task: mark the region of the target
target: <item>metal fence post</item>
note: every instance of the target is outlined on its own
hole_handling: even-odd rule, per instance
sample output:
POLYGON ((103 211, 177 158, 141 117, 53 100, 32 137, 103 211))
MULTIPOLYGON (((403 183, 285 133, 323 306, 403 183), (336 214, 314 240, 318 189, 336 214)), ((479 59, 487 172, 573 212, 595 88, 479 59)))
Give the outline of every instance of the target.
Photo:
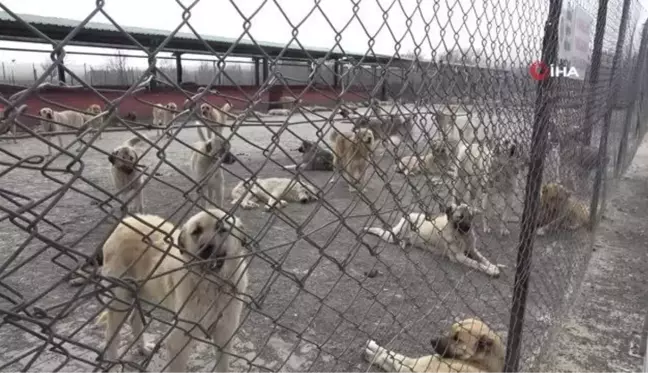
POLYGON ((61 59, 59 64, 57 64, 57 68, 59 84, 65 84, 66 82, 66 78, 65 69, 63 65, 64 61, 64 55, 62 55, 61 51, 57 51, 56 54, 57 59, 61 59))
MULTIPOLYGON (((529 282, 532 254, 536 228, 536 221, 538 212, 540 191, 544 166, 544 157, 547 146, 547 125, 554 102, 552 93, 553 79, 545 79, 538 82, 536 94, 534 120, 531 144, 530 165, 527 177, 524 205, 521 220, 521 228, 516 265, 513 294, 507 341, 507 351, 504 368, 504 372, 517 372, 520 358, 523 326, 529 282)), ((548 65, 557 61, 558 27, 562 6, 562 0, 550 0, 549 12, 545 25, 541 60, 548 65)))
POLYGON ((632 78, 631 100, 626 113, 623 131, 621 138, 617 155, 617 160, 615 168, 615 177, 619 177, 626 164, 626 158, 628 138, 633 117, 639 115, 637 112, 637 105, 640 97, 639 93, 640 89, 640 74, 643 68, 646 50, 646 42, 648 39, 648 22, 645 23, 643 28, 639 51, 636 62, 633 68, 632 78))
MULTIPOLYGON (((603 161, 607 155, 607 146, 610 123, 616 100, 618 88, 614 84, 616 70, 623 53, 623 46, 625 39, 625 33, 628 19, 629 7, 632 0, 624 0, 622 14, 616 48, 612 66, 610 73, 610 78, 608 86, 611 90, 609 96, 600 139, 599 143, 598 164, 596 172, 596 177, 593 190, 592 200, 590 206, 590 222, 591 226, 595 225, 597 218, 601 187, 603 180, 603 174, 607 168, 607 163, 603 161)), ((605 203, 605 198, 603 198, 602 203, 605 203)), ((605 210, 601 207, 601 211, 605 210)))
POLYGON ((585 127, 582 136, 583 144, 589 145, 591 141, 593 122, 592 124, 593 112, 597 106, 595 101, 597 96, 596 88, 599 78, 603 40, 605 32, 607 14, 608 0, 599 0, 599 3, 594 41, 594 48, 592 54, 588 84, 588 95, 586 100, 585 117, 585 127))

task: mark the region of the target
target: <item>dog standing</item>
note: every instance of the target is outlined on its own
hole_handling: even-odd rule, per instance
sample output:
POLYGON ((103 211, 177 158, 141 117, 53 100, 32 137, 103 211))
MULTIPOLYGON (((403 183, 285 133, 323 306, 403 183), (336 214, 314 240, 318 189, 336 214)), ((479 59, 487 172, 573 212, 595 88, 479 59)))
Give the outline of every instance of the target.
POLYGON ((306 140, 302 140, 302 145, 296 150, 302 154, 302 160, 300 164, 286 166, 287 169, 295 169, 311 171, 334 171, 333 162, 333 153, 320 147, 314 142, 306 140))
POLYGON ((518 185, 518 175, 524 164, 524 159, 521 155, 520 148, 516 142, 505 138, 491 147, 490 146, 473 143, 467 146, 460 145, 458 152, 457 180, 455 192, 455 200, 459 202, 474 201, 481 201, 483 212, 482 217, 483 231, 488 234, 491 230, 488 224, 488 217, 492 212, 493 207, 492 198, 499 197, 504 198, 504 210, 499 221, 501 235, 510 235, 510 230, 506 227, 509 217, 509 212, 512 208, 518 185))
POLYGON ((144 207, 144 201, 143 190, 137 191, 142 185, 142 174, 138 169, 139 156, 134 146, 138 144, 143 140, 139 137, 135 136, 113 150, 108 159, 112 166, 111 171, 113 183, 118 193, 125 193, 130 199, 129 193, 134 195, 132 210, 125 205, 123 210, 131 212, 143 213, 144 207))
MULTIPOLYGON (((129 289, 118 287, 113 290, 114 295, 104 315, 106 326, 105 339, 106 343, 105 360, 115 361, 118 357, 119 328, 133 308, 132 304, 136 296, 154 304, 158 303, 175 312, 177 323, 172 330, 166 343, 170 360, 167 371, 179 372, 186 371, 193 341, 198 338, 210 337, 215 345, 218 359, 216 372, 229 372, 229 354, 233 337, 239 327, 244 303, 241 298, 246 292, 248 283, 247 262, 243 257, 246 252, 246 236, 241 221, 218 208, 200 212, 188 219, 179 231, 169 222, 160 217, 152 215, 137 215, 143 222, 134 217, 128 217, 119 224, 103 245, 104 262, 101 275, 109 278, 130 279, 141 285, 136 295, 129 289), (198 265, 186 266, 196 261, 198 265)), ((151 346, 144 338, 143 316, 136 307, 130 320, 133 335, 137 337, 137 347, 141 353, 151 354, 151 346)))
MULTIPOLYGON (((41 130, 48 133, 53 132, 57 132, 63 130, 69 130, 69 127, 76 129, 81 129, 89 117, 87 115, 74 111, 69 110, 58 112, 54 111, 50 108, 44 107, 39 112, 41 119, 40 123, 41 125, 41 130)), ((47 137, 50 138, 56 136, 60 147, 63 148, 62 137, 60 134, 48 134, 47 137)), ((48 156, 52 157, 52 150, 50 145, 48 143, 48 156)), ((78 153, 83 145, 80 141, 77 151, 78 153)))
POLYGON ((240 206, 244 209, 250 209, 258 207, 258 202, 265 202, 265 210, 269 210, 273 208, 283 208, 290 202, 299 202, 303 204, 317 200, 317 195, 316 188, 308 182, 297 179, 297 180, 286 178, 274 178, 256 179, 250 178, 238 183, 231 192, 233 204, 242 199, 240 206))
MULTIPOLYGON (((200 112, 201 116, 207 120, 207 126, 213 131, 217 134, 222 134, 223 128, 226 124, 227 115, 231 109, 231 105, 228 103, 226 103, 218 110, 214 108, 210 105, 206 103, 200 104, 200 112)), ((210 137, 203 134, 201 127, 197 127, 199 135, 202 141, 205 141, 210 137)))
POLYGON ((389 243, 395 243, 400 242, 401 248, 405 249, 409 245, 417 247, 447 256, 450 260, 458 262, 476 270, 482 271, 490 276, 499 277, 500 271, 498 267, 487 260, 476 248, 476 239, 473 227, 475 212, 472 208, 465 204, 457 205, 453 203, 446 207, 446 211, 432 220, 428 219, 424 213, 412 213, 402 218, 396 226, 389 230, 377 227, 363 228, 365 232, 376 236, 389 243))
POLYGON ((198 194, 206 198, 206 207, 210 202, 220 207, 224 207, 224 201, 225 190, 224 181, 224 173, 219 163, 232 164, 236 161, 234 157, 230 152, 230 143, 215 133, 207 140, 197 142, 194 146, 197 150, 192 151, 191 160, 191 169, 193 177, 196 182, 200 182, 207 177, 204 186, 198 187, 198 194), (206 195, 202 194, 206 191, 206 195))
POLYGON ((376 145, 373 130, 366 128, 362 128, 352 132, 345 132, 340 134, 334 128, 331 138, 333 145, 334 153, 333 164, 336 170, 347 176, 349 184, 349 191, 355 191, 355 187, 363 189, 363 181, 369 162, 369 158, 372 154, 376 145))
MULTIPOLYGON (((85 116, 85 122, 92 120, 92 118, 102 113, 102 109, 100 105, 96 104, 91 104, 86 111, 87 113, 91 113, 85 116)), ((97 119, 92 123, 92 127, 94 130, 99 132, 99 134, 98 139, 103 139, 102 132, 98 130, 98 128, 102 123, 103 125, 103 120, 101 119, 97 119)))
POLYGON ((407 357, 399 353, 385 349, 372 340, 368 341, 362 356, 370 363, 376 365, 386 372, 414 372, 419 373, 430 372, 465 373, 472 372, 502 372, 504 368, 506 349, 501 337, 491 330, 489 326, 479 319, 470 318, 454 324, 441 338, 430 340, 437 354, 414 358, 407 357))

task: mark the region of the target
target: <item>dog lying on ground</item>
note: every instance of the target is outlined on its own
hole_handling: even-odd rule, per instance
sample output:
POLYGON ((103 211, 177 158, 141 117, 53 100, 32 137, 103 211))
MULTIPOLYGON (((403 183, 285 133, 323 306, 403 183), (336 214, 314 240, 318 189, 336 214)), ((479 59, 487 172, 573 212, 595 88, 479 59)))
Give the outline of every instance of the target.
POLYGON ((506 349, 501 337, 491 330, 489 326, 480 320, 472 318, 453 324, 446 334, 440 338, 430 340, 436 354, 415 358, 407 357, 399 353, 385 349, 372 340, 367 341, 363 355, 366 361, 379 367, 386 372, 452 372, 456 373, 469 372, 502 372, 504 368, 505 354, 506 349))
MULTIPOLYGON (((48 107, 43 107, 39 113, 41 118, 40 122, 42 131, 48 133, 68 130, 73 129, 80 130, 89 118, 89 116, 75 111, 69 110, 57 112, 48 107)), ((52 136, 56 136, 60 147, 63 148, 62 135, 47 134, 46 137, 51 138, 52 136)), ((50 145, 48 143, 48 156, 52 157, 52 150, 50 145)), ((77 151, 78 153, 83 145, 80 141, 77 151)))
POLYGON ((372 129, 362 128, 352 132, 339 133, 334 129, 330 139, 333 143, 333 165, 336 170, 346 176, 349 184, 349 190, 353 192, 358 188, 362 191, 364 188, 363 181, 369 162, 369 158, 372 154, 375 148, 375 139, 372 129))
POLYGON ((143 140, 139 137, 135 136, 125 142, 113 150, 108 159, 112 166, 111 171, 113 183, 118 193, 124 193, 126 196, 125 201, 134 195, 132 209, 125 205, 123 206, 123 210, 131 212, 143 213, 144 209, 144 194, 143 190, 137 191, 142 185, 142 175, 138 168, 139 157, 134 145, 138 144, 143 140))
POLYGON ((311 171, 334 171, 333 162, 334 157, 333 153, 320 147, 314 142, 306 140, 302 140, 302 145, 296 150, 302 154, 302 159, 301 164, 285 166, 288 169, 295 169, 311 171))
POLYGON ((445 174, 449 172, 453 166, 454 155, 453 150, 445 142, 438 140, 430 142, 430 151, 424 156, 420 158, 415 155, 402 157, 396 164, 396 172, 405 174, 406 175, 416 175, 421 173, 428 174, 445 174))
POLYGON ((537 234, 542 236, 548 232, 561 229, 572 230, 576 230, 582 227, 590 229, 589 216, 589 209, 582 203, 573 198, 570 191, 563 186, 557 183, 550 183, 543 185, 541 190, 540 203, 540 210, 537 225, 538 227, 537 234))
POLYGON ((482 271, 490 276, 499 277, 500 271, 498 267, 487 260, 476 248, 476 238, 474 233, 473 224, 475 213, 474 209, 465 204, 457 205, 452 202, 446 209, 445 213, 438 216, 432 220, 428 220, 425 213, 412 213, 402 218, 396 226, 389 230, 377 227, 363 228, 365 232, 376 236, 389 243, 400 243, 402 250, 409 245, 417 247, 447 256, 450 260, 458 262, 476 270, 482 271))
POLYGON ((217 364, 216 371, 229 372, 229 354, 233 336, 240 324, 240 318, 244 305, 241 296, 245 294, 248 282, 247 263, 242 256, 246 253, 246 235, 241 220, 217 208, 195 214, 178 230, 169 222, 160 217, 152 215, 140 215, 124 219, 111 234, 103 245, 104 262, 101 274, 107 278, 129 279, 140 285, 136 296, 131 289, 120 287, 113 288, 114 297, 109 301, 107 310, 99 317, 106 322, 105 342, 105 360, 117 361, 120 341, 119 328, 131 312, 130 323, 139 351, 144 354, 150 354, 153 346, 144 339, 144 314, 132 306, 135 296, 143 300, 142 305, 159 304, 175 313, 177 322, 166 343, 171 360, 166 370, 177 372, 186 371, 192 343, 197 338, 210 337, 216 346, 217 364), (187 263, 200 263, 188 267, 187 263))
MULTIPOLYGON (((224 128, 226 124, 227 115, 231 109, 231 105, 228 103, 226 103, 218 110, 214 108, 210 105, 206 103, 200 104, 200 112, 201 116, 207 120, 207 126, 213 131, 217 134, 222 134, 224 128)), ((197 127, 199 135, 202 141, 206 141, 209 137, 203 134, 201 127, 197 127)))
POLYGON ((308 182, 298 179, 294 180, 289 178, 276 178, 254 179, 250 178, 246 180, 239 182, 232 191, 232 205, 242 199, 240 206, 244 209, 252 209, 258 207, 258 202, 264 202, 266 211, 275 208, 283 208, 290 202, 299 202, 304 204, 318 200, 316 188, 308 182))
POLYGON ((193 178, 196 182, 200 182, 207 177, 204 186, 198 187, 198 194, 206 199, 205 207, 209 207, 209 203, 215 204, 221 209, 224 205, 224 197, 225 193, 224 178, 224 174, 219 162, 223 164, 232 164, 236 161, 230 150, 230 143, 216 134, 207 134, 212 136, 207 140, 197 142, 193 147, 199 151, 192 151, 191 160, 191 169, 193 178))
POLYGON ((513 204, 518 185, 518 175, 525 164, 525 159, 521 154, 520 147, 516 142, 509 139, 504 139, 491 146, 474 143, 467 146, 460 144, 458 152, 457 179, 455 193, 455 200, 459 202, 477 201, 481 200, 483 212, 482 219, 484 233, 489 233, 491 229, 488 224, 488 218, 493 212, 492 198, 504 198, 505 207, 499 222, 500 228, 498 232, 502 235, 510 235, 510 230, 506 227, 509 217, 509 212, 513 204))

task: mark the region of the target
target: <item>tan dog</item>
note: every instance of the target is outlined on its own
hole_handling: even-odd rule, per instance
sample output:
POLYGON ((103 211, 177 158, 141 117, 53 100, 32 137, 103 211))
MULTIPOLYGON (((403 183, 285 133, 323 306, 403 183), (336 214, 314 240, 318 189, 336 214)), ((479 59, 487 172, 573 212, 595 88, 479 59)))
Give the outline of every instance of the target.
POLYGON ((431 343, 438 355, 432 355, 415 358, 407 357, 396 352, 387 350, 372 340, 368 341, 363 355, 366 360, 387 372, 415 372, 419 373, 428 372, 453 372, 457 373, 468 372, 502 372, 504 368, 505 346, 500 336, 493 332, 488 325, 478 319, 472 318, 453 324, 448 332, 439 339, 432 339, 431 343))
MULTIPOLYGON (((113 150, 108 159, 112 166, 111 171, 113 183, 118 193, 125 193, 128 200, 134 193, 132 212, 143 213, 144 207, 144 201, 143 190, 137 191, 143 184, 141 171, 137 170, 139 158, 138 154, 134 147, 143 140, 139 137, 135 136, 113 150)), ((132 210, 125 205, 122 210, 128 211, 132 210)))
MULTIPOLYGON (((157 133, 158 136, 161 136, 164 129, 168 128, 172 123, 173 119, 176 117, 178 110, 176 103, 170 102, 164 105, 163 109, 159 109, 158 114, 157 112, 158 117, 156 126, 159 126, 157 133)), ((154 118, 155 121, 155 115, 154 118)))
MULTIPOLYGON (((82 128, 88 118, 87 115, 74 111, 69 110, 57 112, 48 107, 44 107, 39 112, 41 119, 40 123, 41 125, 41 130, 45 132, 54 132, 70 130, 71 128, 78 129, 82 128)), ((53 136, 57 136, 59 147, 63 147, 62 139, 61 135, 48 134, 47 137, 51 138, 53 136)), ((48 156, 52 156, 52 150, 50 145, 48 143, 48 156)), ((80 141, 77 151, 78 153, 83 145, 80 141)))
MULTIPOLYGON (((86 122, 90 120, 94 117, 102 113, 102 109, 100 105, 96 104, 91 104, 86 111, 90 115, 86 115, 85 120, 86 122)), ((96 119, 92 124, 92 128, 96 131, 98 131, 98 127, 102 125, 104 120, 100 119, 96 119)), ((99 131, 99 135, 98 138, 102 140, 102 132, 99 131)))
MULTIPOLYGON (((137 294, 123 287, 113 289, 113 296, 102 318, 106 320, 106 344, 105 359, 118 360, 119 328, 133 308, 135 296, 143 300, 142 305, 159 304, 175 313, 177 324, 166 341, 170 360, 167 370, 174 372, 185 371, 194 338, 210 338, 217 347, 218 363, 215 368, 218 372, 229 372, 229 354, 233 336, 239 328, 244 303, 241 298, 246 291, 248 282, 246 254, 246 236, 241 220, 218 209, 211 209, 207 212, 202 211, 188 219, 179 231, 169 222, 160 217, 152 215, 137 215, 144 223, 132 216, 123 220, 104 243, 102 276, 131 280, 140 285, 137 294)), ((130 322, 140 353, 151 354, 151 346, 143 337, 143 315, 135 308, 130 322)))
POLYGON ((557 183, 549 183, 542 186, 540 201, 540 211, 537 224, 538 228, 537 235, 543 235, 550 231, 559 229, 576 230, 582 227, 590 229, 589 210, 583 203, 575 200, 572 196, 570 191, 563 186, 557 183))
POLYGON ((337 171, 348 177, 349 190, 353 192, 358 188, 363 189, 363 181, 370 158, 375 148, 376 144, 374 134, 371 129, 363 128, 353 132, 338 133, 334 128, 331 138, 333 145, 333 164, 337 171))
POLYGON ((446 256, 451 260, 483 272, 492 277, 497 277, 501 274, 499 268, 486 259, 476 248, 476 237, 472 228, 475 212, 472 208, 465 204, 450 204, 446 209, 445 214, 440 215, 430 221, 424 213, 412 213, 400 220, 398 224, 389 230, 377 227, 363 228, 365 232, 376 236, 389 243, 400 243, 402 249, 406 249, 408 245, 414 246, 446 256))
MULTIPOLYGON (((202 103, 200 107, 200 112, 201 116, 207 120, 207 126, 213 131, 218 134, 222 134, 224 125, 226 126, 227 115, 231 109, 231 105, 228 103, 226 103, 218 110, 214 108, 210 105, 206 103, 202 103)), ((201 128, 197 126, 199 135, 202 141, 206 141, 210 136, 204 135, 201 128)))

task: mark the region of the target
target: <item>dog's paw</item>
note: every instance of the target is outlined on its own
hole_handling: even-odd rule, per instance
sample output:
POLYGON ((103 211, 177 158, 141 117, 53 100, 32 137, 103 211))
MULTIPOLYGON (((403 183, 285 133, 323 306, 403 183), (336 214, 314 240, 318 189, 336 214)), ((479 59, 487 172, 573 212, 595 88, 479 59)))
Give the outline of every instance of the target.
POLYGON ((380 347, 379 346, 374 340, 369 340, 366 345, 365 348, 363 356, 367 361, 372 362, 375 358, 377 354, 380 347))
POLYGON ((483 231, 485 234, 489 234, 493 231, 492 230, 489 225, 484 224, 483 227, 483 231))
POLYGON ((546 230, 543 226, 542 228, 539 228, 536 232, 536 233, 538 236, 542 236, 546 235, 546 230))
POLYGON ((494 278, 499 278, 500 274, 500 270, 498 266, 492 265, 491 265, 486 271, 488 275, 494 278))

